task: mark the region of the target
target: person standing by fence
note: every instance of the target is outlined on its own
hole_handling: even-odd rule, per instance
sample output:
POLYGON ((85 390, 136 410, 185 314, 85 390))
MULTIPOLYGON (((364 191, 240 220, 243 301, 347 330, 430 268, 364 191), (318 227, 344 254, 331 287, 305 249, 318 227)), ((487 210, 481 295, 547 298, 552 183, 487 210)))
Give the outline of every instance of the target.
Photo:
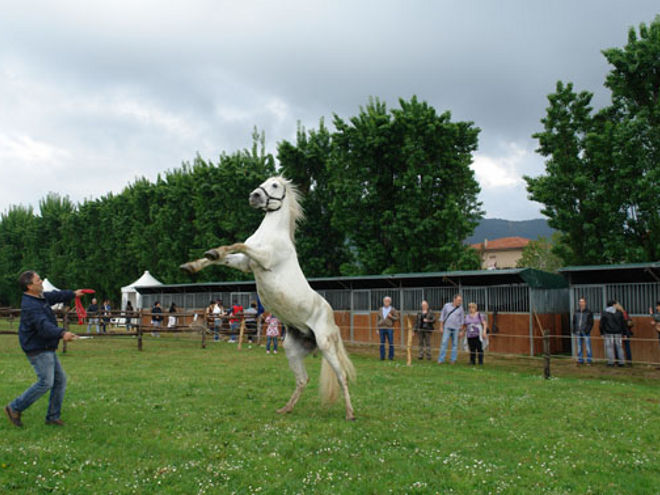
POLYGON ((177 317, 178 309, 175 304, 176 303, 172 302, 169 309, 168 321, 167 328, 169 329, 176 328, 177 326, 177 317))
POLYGON ((585 298, 581 297, 578 302, 578 308, 573 315, 572 326, 573 331, 577 348, 578 365, 584 364, 584 354, 586 351, 586 361, 589 366, 592 362, 592 349, 590 336, 593 326, 593 313, 587 307, 587 303, 585 298))
POLYGON ((459 332, 463 328, 465 317, 464 311, 462 307, 462 295, 456 294, 451 302, 446 303, 442 309, 440 321, 440 331, 442 335, 441 347, 438 362, 439 365, 445 362, 447 347, 449 339, 453 340, 450 360, 451 364, 456 364, 458 349, 459 332))
POLYGON ((623 367, 623 359, 622 336, 626 324, 622 312, 616 310, 615 305, 617 301, 609 300, 605 310, 601 315, 600 324, 600 332, 603 336, 605 341, 605 352, 607 359, 607 367, 613 367, 616 359, 618 366, 623 367))
POLYGON ((102 333, 107 333, 107 327, 109 327, 111 319, 111 312, 112 308, 109 299, 105 299, 103 305, 103 314, 101 322, 102 333))
POLYGON ((95 324, 96 330, 97 335, 100 333, 98 312, 99 310, 96 298, 93 298, 90 305, 86 308, 87 316, 87 334, 91 333, 91 326, 95 324))
MULTIPOLYGON (((162 313, 162 309, 159 301, 155 301, 153 308, 152 307, 151 325, 156 328, 161 327, 163 319, 162 313)), ((156 331, 152 331, 152 336, 158 337, 161 335, 156 331)))
POLYGON ((126 332, 130 331, 133 325, 133 321, 134 311, 135 311, 130 300, 128 300, 125 309, 125 318, 126 332))
POLYGON ((391 304, 391 297, 387 296, 383 299, 383 307, 380 308, 378 314, 377 326, 379 330, 380 338, 380 360, 385 360, 385 339, 387 338, 389 345, 388 359, 393 360, 394 356, 393 333, 394 324, 399 318, 398 312, 391 304))
POLYGON ((615 307, 617 311, 622 313, 625 322, 623 335, 622 336, 622 342, 627 366, 632 367, 632 357, 631 350, 630 339, 633 335, 632 329, 634 325, 632 318, 630 318, 627 312, 619 302, 615 302, 615 307))
POLYGON ((429 361, 431 358, 431 348, 430 341, 436 319, 434 314, 430 311, 428 302, 424 299, 421 304, 421 312, 417 314, 415 330, 418 336, 419 350, 418 359, 422 360, 425 354, 429 361))
POLYGON ((36 272, 30 270, 22 273, 17 281, 24 292, 21 303, 21 312, 18 336, 20 344, 37 375, 39 380, 4 408, 10 422, 17 427, 22 427, 21 414, 45 393, 50 391, 49 402, 45 421, 47 425, 63 426, 64 422, 60 419, 66 384, 66 375, 61 366, 56 354, 60 339, 66 342, 73 340, 75 335, 58 327, 51 306, 58 303, 68 304, 75 296, 82 297, 83 291, 79 289, 75 291, 68 290, 43 292, 43 282, 36 272))
POLYGON ((478 312, 478 307, 476 303, 470 302, 468 305, 469 313, 465 316, 464 323, 466 327, 466 335, 470 353, 470 364, 475 366, 477 355, 479 365, 483 365, 483 361, 484 355, 482 343, 486 337, 487 327, 487 323, 485 318, 482 314, 478 312))
POLYGON ((655 329, 657 333, 659 341, 659 345, 660 343, 660 301, 657 301, 656 306, 655 312, 654 313, 652 308, 649 308, 649 313, 651 317, 651 322, 655 329))
POLYGON ((235 298, 232 302, 232 306, 230 309, 229 313, 232 317, 229 322, 230 324, 230 338, 229 342, 232 343, 236 342, 236 336, 240 330, 240 326, 241 322, 240 320, 243 316, 243 306, 239 305, 237 300, 235 298))
POLYGON ((278 343, 279 329, 280 323, 277 317, 271 313, 265 319, 267 326, 266 335, 267 339, 266 348, 266 353, 269 354, 270 350, 271 342, 273 345, 273 353, 277 355, 278 343))

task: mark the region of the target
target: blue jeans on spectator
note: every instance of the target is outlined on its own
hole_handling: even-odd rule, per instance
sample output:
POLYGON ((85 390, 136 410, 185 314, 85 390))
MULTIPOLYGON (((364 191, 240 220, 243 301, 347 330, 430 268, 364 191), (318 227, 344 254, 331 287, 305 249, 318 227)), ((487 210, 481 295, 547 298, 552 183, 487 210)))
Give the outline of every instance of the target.
POLYGON ((28 356, 28 359, 32 365, 38 377, 37 381, 10 404, 11 409, 20 413, 25 410, 43 395, 50 390, 49 402, 46 420, 49 421, 60 419, 61 410, 66 386, 66 376, 54 351, 46 351, 34 356, 28 356))
POLYGON ((439 356, 438 363, 444 363, 446 357, 446 353, 448 344, 448 340, 451 338, 452 342, 451 355, 450 360, 453 364, 457 360, 458 342, 458 336, 459 330, 451 328, 444 328, 442 336, 441 347, 439 356))
POLYGON ((578 363, 582 364, 584 361, 584 357, 583 355, 586 347, 587 361, 590 365, 592 361, 592 351, 591 340, 589 335, 582 332, 578 332, 575 336, 576 338, 578 363))
POLYGON ((389 360, 393 360, 394 355, 393 336, 393 329, 379 329, 380 337, 380 359, 383 360, 385 359, 385 339, 387 338, 389 345, 389 351, 388 356, 389 360))
POLYGON ((91 325, 95 325, 97 334, 100 333, 99 324, 99 319, 97 318, 88 318, 87 327, 87 334, 91 333, 91 325))
POLYGON ((240 329, 240 322, 236 321, 230 323, 230 342, 236 342, 236 334, 237 336, 240 329))
POLYGON ((270 349, 271 342, 273 343, 273 347, 274 351, 277 351, 278 347, 278 337, 276 336, 267 336, 267 340, 266 349, 268 352, 270 349))

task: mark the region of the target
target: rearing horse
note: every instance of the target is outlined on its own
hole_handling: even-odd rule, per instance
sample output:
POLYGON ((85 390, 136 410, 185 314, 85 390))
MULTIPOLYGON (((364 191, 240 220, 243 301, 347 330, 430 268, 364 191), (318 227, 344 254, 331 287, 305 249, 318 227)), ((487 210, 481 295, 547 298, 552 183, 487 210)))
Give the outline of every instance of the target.
POLYGON ((212 264, 220 264, 254 274, 258 293, 263 306, 277 316, 287 327, 284 345, 289 364, 296 377, 296 388, 286 405, 277 411, 280 413, 291 412, 309 380, 303 358, 317 347, 323 355, 320 385, 321 396, 324 402, 333 402, 337 398, 340 387, 344 395, 347 420, 354 420, 354 415, 347 382, 355 378, 355 370, 346 352, 330 304, 310 287, 299 265, 294 242, 296 223, 302 216, 297 188, 288 180, 280 176, 269 178, 250 194, 249 202, 252 207, 261 209, 266 213, 258 229, 244 242, 212 249, 206 252, 204 258, 183 264, 180 268, 190 273, 194 273, 212 264))

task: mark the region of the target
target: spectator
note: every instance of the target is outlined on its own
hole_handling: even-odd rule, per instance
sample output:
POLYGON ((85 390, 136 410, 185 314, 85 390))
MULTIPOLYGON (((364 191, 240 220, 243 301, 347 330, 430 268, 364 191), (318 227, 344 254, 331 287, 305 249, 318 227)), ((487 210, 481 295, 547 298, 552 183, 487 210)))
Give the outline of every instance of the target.
POLYGON ((278 345, 279 327, 280 323, 277 317, 271 313, 265 319, 267 326, 266 335, 267 339, 266 348, 266 353, 269 354, 270 352, 270 346, 272 341, 273 347, 273 353, 277 354, 278 345))
POLYGON ((470 364, 475 365, 477 355, 479 365, 483 365, 483 357, 484 355, 482 343, 486 337, 487 327, 487 323, 485 318, 482 314, 478 312, 478 307, 476 303, 471 302, 468 304, 469 314, 465 316, 464 321, 466 328, 466 333, 470 354, 470 364))
POLYGON ((626 310, 622 306, 619 302, 615 302, 615 307, 617 311, 622 313, 625 322, 623 335, 622 337, 622 341, 626 363, 627 366, 632 367, 632 357, 631 350, 630 339, 633 335, 632 328, 634 325, 634 321, 629 316, 626 310))
POLYGON ((655 328, 658 335, 659 341, 660 344, 660 301, 657 301, 656 306, 655 312, 654 313, 652 308, 649 308, 649 313, 651 316, 651 321, 655 328))
POLYGON ((93 298, 90 305, 86 308, 87 316, 87 334, 91 333, 91 327, 93 324, 96 328, 96 333, 98 334, 100 333, 99 324, 99 319, 98 315, 99 309, 97 299, 93 298))
POLYGON ((418 335, 419 349, 418 359, 422 360, 425 354, 427 359, 431 360, 431 350, 430 341, 431 335, 434 329, 435 320, 435 316, 429 309, 429 303, 424 299, 421 304, 421 312, 417 314, 415 327, 415 331, 418 335))
POLYGON ((378 313, 377 326, 379 328, 380 338, 380 360, 385 360, 385 339, 387 338, 389 345, 389 350, 388 359, 392 361, 394 356, 393 331, 394 323, 398 320, 399 316, 397 311, 391 304, 391 298, 387 295, 383 300, 383 307, 380 308, 378 313))
POLYGON ((84 294, 81 289, 74 291, 70 290, 43 292, 43 282, 37 273, 30 270, 22 273, 17 280, 23 292, 21 303, 21 312, 18 335, 20 344, 37 375, 38 381, 3 408, 9 420, 15 427, 22 427, 21 414, 44 394, 50 391, 48 408, 45 420, 46 425, 64 426, 64 422, 60 419, 66 384, 66 375, 58 359, 56 352, 60 340, 70 341, 76 338, 74 334, 58 328, 51 306, 58 303, 68 303, 76 296, 80 297, 84 294))
POLYGON ((451 302, 446 303, 442 309, 440 321, 440 331, 442 335, 442 340, 438 363, 441 364, 445 362, 446 352, 449 339, 451 338, 452 342, 452 347, 450 360, 451 364, 455 364, 457 358, 459 333, 463 327, 465 318, 464 311, 462 307, 462 295, 456 294, 451 302))
POLYGON ((600 332, 603 336, 605 341, 605 351, 607 359, 607 367, 613 367, 616 358, 618 366, 623 367, 623 362, 622 335, 626 326, 623 314, 615 308, 616 301, 610 300, 607 304, 605 311, 601 314, 600 325, 600 332))
POLYGON ((126 331, 130 331, 133 325, 132 323, 132 319, 134 311, 131 301, 127 301, 127 302, 125 310, 125 317, 126 331))
POLYGON ((110 325, 111 313, 112 308, 109 299, 105 299, 103 305, 103 316, 101 322, 102 333, 107 333, 107 327, 110 325))
POLYGON ((578 302, 578 308, 573 315, 572 328, 574 334, 577 347, 578 366, 584 364, 584 354, 586 349, 586 359, 587 365, 591 365, 592 361, 592 349, 590 336, 593 326, 593 313, 587 307, 587 303, 585 298, 581 297, 578 302))
MULTIPOLYGON (((152 308, 151 325, 154 327, 161 327, 163 319, 162 313, 162 309, 159 301, 155 301, 154 305, 152 308)), ((152 331, 152 336, 158 337, 161 335, 156 331, 152 331)))
POLYGON ((223 318, 227 315, 221 299, 217 299, 216 303, 211 302, 212 306, 212 313, 214 317, 213 323, 214 325, 214 340, 219 342, 219 337, 223 322, 223 318))
POLYGON ((176 303, 172 302, 169 309, 169 312, 167 328, 176 328, 177 324, 177 318, 176 314, 178 313, 178 309, 175 304, 176 303))
POLYGON ((236 342, 236 336, 240 329, 240 320, 243 315, 243 306, 239 305, 237 300, 235 298, 232 302, 232 306, 230 309, 229 313, 232 317, 229 322, 230 324, 230 338, 229 342, 232 343, 236 342))
POLYGON ((257 322, 258 310, 256 301, 252 301, 249 308, 244 311, 245 321, 245 330, 247 334, 249 342, 252 343, 253 336, 257 331, 257 322))

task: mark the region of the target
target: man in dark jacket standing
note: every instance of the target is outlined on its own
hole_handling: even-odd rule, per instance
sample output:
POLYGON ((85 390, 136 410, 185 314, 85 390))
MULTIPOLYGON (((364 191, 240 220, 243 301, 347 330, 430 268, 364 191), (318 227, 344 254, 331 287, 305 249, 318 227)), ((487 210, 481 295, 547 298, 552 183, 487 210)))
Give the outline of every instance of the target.
POLYGON ((617 365, 621 367, 624 366, 623 357, 622 336, 626 328, 625 320, 623 314, 615 308, 616 301, 611 300, 607 302, 607 306, 605 310, 601 315, 600 324, 600 332, 603 336, 605 340, 605 351, 607 359, 607 366, 611 367, 614 366, 615 356, 615 347, 616 351, 617 365))
POLYGON ((590 338, 590 334, 593 327, 593 314, 587 307, 586 299, 581 297, 578 303, 578 307, 573 316, 573 324, 572 326, 577 345, 577 350, 578 364, 584 364, 584 350, 586 347, 587 360, 587 364, 591 365, 592 359, 592 350, 590 338))
POLYGON ((45 424, 63 426, 60 416, 66 385, 66 376, 59 362, 56 353, 60 339, 71 341, 76 337, 73 333, 64 331, 58 327, 51 306, 58 303, 69 303, 74 297, 83 295, 81 290, 74 291, 68 290, 43 293, 43 281, 35 271, 26 271, 19 276, 19 284, 24 292, 21 304, 21 315, 19 327, 19 341, 22 349, 36 372, 38 380, 21 395, 4 408, 11 423, 18 427, 22 426, 21 415, 29 406, 50 390, 50 395, 45 424))

